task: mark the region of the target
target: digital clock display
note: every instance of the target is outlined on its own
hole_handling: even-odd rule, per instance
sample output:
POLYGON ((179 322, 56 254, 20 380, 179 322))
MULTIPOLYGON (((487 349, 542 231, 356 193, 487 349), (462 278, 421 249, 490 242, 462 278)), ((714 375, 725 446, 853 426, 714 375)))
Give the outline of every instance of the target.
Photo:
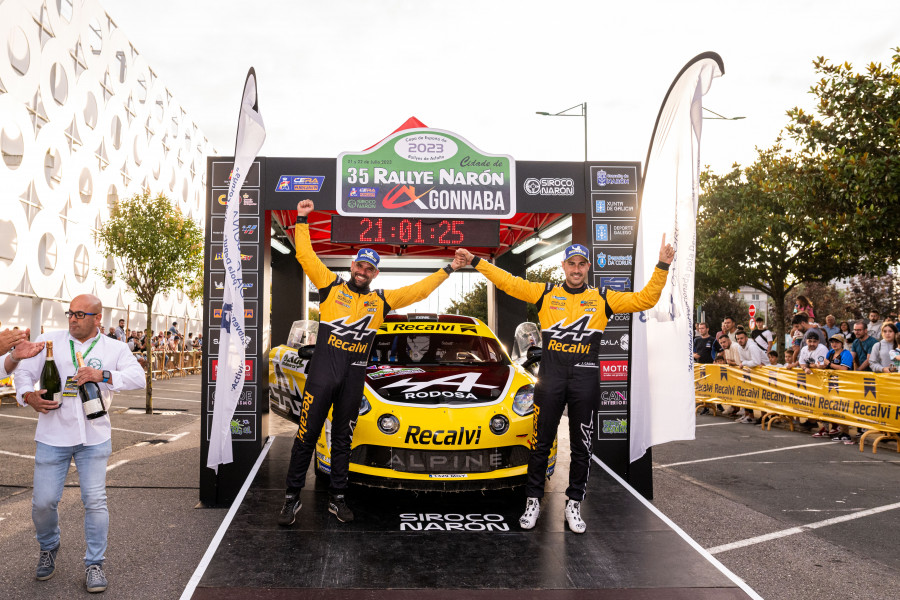
POLYGON ((494 220, 439 218, 430 219, 413 217, 404 218, 386 217, 352 217, 333 215, 331 223, 331 241, 336 242, 362 245, 373 244, 482 247, 499 247, 499 221, 494 220))

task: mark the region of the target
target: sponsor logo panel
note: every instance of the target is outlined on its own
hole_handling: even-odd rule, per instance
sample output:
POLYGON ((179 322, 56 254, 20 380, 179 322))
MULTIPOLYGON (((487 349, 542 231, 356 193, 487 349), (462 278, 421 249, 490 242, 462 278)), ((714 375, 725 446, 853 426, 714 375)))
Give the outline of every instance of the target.
MULTIPOLYGON (((260 248, 256 245, 250 244, 243 244, 240 249, 242 270, 246 272, 258 271, 259 257, 260 248)), ((211 244, 210 248, 209 271, 224 271, 223 244, 211 244)))
MULTIPOLYGON (((242 188, 240 195, 239 213, 242 215, 259 215, 260 208, 259 199, 259 189, 246 189, 242 188)), ((211 212, 215 215, 225 215, 227 207, 227 189, 216 189, 212 190, 213 198, 212 208, 211 212)))
MULTIPOLYGON (((465 531, 488 532, 510 532, 510 527, 501 514, 452 513, 448 514, 434 513, 401 513, 399 517, 399 531, 465 531)), ((446 479, 465 479, 468 475, 462 474, 430 474, 429 478, 446 479)))
POLYGON ((573 178, 558 177, 556 178, 526 178, 523 184, 523 188, 526 194, 534 196, 573 196, 575 193, 575 182, 573 178))
MULTIPOLYGON (((257 338, 258 336, 257 329, 245 329, 245 352, 246 356, 254 356, 257 352, 257 338)), ((220 328, 216 327, 210 329, 208 337, 209 341, 210 355, 219 355, 220 328)))
MULTIPOLYGON (((245 361, 245 382, 250 382, 254 380, 255 372, 255 359, 251 358, 247 358, 245 361)), ((209 383, 213 383, 216 381, 219 358, 210 357, 209 360, 209 383)))
POLYGON ((594 218, 637 218, 637 195, 616 193, 611 194, 605 193, 591 193, 591 213, 594 218))
POLYGON ((611 290, 624 292, 632 290, 632 281, 631 277, 625 276, 607 276, 595 275, 594 279, 596 287, 602 290, 611 290))
MULTIPOLYGON (((211 181, 207 184, 212 188, 228 188, 230 183, 231 174, 233 166, 233 162, 212 162, 212 174, 211 181)), ((255 160, 252 164, 242 183, 242 188, 260 188, 260 162, 255 160)))
MULTIPOLYGON (((258 302, 255 300, 244 300, 244 309, 245 327, 249 328, 258 327, 258 302)), ((222 300, 209 299, 210 310, 210 330, 218 329, 220 325, 222 317, 222 300)))
POLYGON ((607 360, 605 361, 600 361, 600 381, 627 381, 628 375, 628 360, 607 360))
MULTIPOLYGON (((242 391, 238 398, 236 412, 256 412, 257 390, 256 386, 245 384, 242 391)), ((215 390, 213 386, 208 387, 207 409, 210 413, 214 410, 215 400, 215 390)))
POLYGON ((601 441, 612 440, 622 440, 627 439, 628 425, 627 413, 621 412, 610 414, 598 414, 597 430, 598 434, 597 440, 601 441))
POLYGON ((602 273, 631 274, 633 267, 633 255, 629 249, 601 248, 594 248, 594 268, 595 272, 602 273))
MULTIPOLYGON (((258 436, 258 419, 256 413, 243 413, 235 412, 232 418, 230 426, 232 440, 236 442, 243 442, 256 441, 258 436)), ((209 441, 211 428, 213 423, 213 415, 207 414, 206 440, 209 441)))
MULTIPOLYGON (((260 239, 260 217, 240 217, 240 242, 247 242, 258 243, 260 239)), ((222 239, 225 232, 225 216, 213 216, 211 219, 211 240, 222 239)))
POLYGON ((630 336, 629 332, 611 331, 604 334, 600 341, 599 353, 601 357, 608 356, 620 356, 627 357, 630 346, 630 336))
POLYGON ((633 244, 636 233, 636 226, 635 222, 610 221, 611 222, 599 221, 593 221, 592 232, 593 230, 593 243, 599 243, 622 244, 633 244))
POLYGON ((591 191, 612 191, 637 192, 637 170, 635 166, 591 166, 591 191))
POLYGON ((600 390, 600 412, 621 412, 627 408, 628 402, 628 391, 626 387, 616 387, 610 388, 605 388, 600 390))
MULTIPOLYGON (((208 297, 211 299, 223 297, 226 277, 226 273, 222 272, 211 272, 209 279, 209 284, 208 297)), ((242 273, 243 298, 246 300, 259 297, 258 288, 258 274, 251 272, 242 273)))
POLYGON ((320 191, 325 180, 325 176, 315 175, 281 175, 276 185, 275 192, 306 192, 317 193, 320 191))

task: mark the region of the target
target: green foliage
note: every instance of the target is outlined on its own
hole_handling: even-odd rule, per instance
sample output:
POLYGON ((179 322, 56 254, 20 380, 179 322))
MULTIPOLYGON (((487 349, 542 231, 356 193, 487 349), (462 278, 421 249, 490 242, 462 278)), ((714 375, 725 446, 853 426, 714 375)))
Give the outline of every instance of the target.
POLYGON ((797 107, 787 111, 790 121, 786 131, 800 147, 802 160, 821 169, 823 188, 828 205, 834 213, 843 214, 847 226, 841 249, 862 256, 860 272, 883 274, 885 262, 896 263, 900 258, 900 244, 897 233, 900 222, 900 114, 900 47, 894 49, 890 67, 874 62, 868 65, 864 73, 856 73, 850 63, 834 64, 819 56, 812 64, 821 78, 809 91, 817 98, 816 110, 810 114, 797 107))
MULTIPOLYGON (((852 319, 852 316, 848 310, 844 294, 833 285, 820 282, 807 282, 797 286, 786 295, 784 303, 785 319, 785 324, 789 329, 797 296, 804 295, 812 304, 816 322, 825 325, 825 317, 830 314, 835 316, 837 324, 842 321, 852 319)), ((770 319, 775 317, 770 315, 770 319)))
MULTIPOLYGON (((487 322, 487 284, 486 280, 480 280, 461 298, 450 303, 445 312, 475 317, 487 322)), ((564 277, 560 267, 537 267, 526 272, 527 281, 550 282, 558 284, 563 283, 564 277)), ((533 322, 538 323, 537 310, 534 305, 529 304, 527 308, 528 313, 527 320, 533 322)))
POLYGON ((307 311, 308 313, 307 318, 308 320, 319 321, 320 319, 320 313, 318 307, 310 306, 307 311))
POLYGON ((710 331, 713 335, 722 329, 721 325, 725 317, 730 317, 738 324, 747 325, 749 317, 748 306, 740 296, 735 296, 726 289, 721 288, 705 298, 700 304, 704 313, 704 317, 710 331))
POLYGON ((867 318, 869 311, 873 309, 878 310, 881 317, 891 314, 897 314, 900 307, 900 294, 895 277, 889 274, 878 277, 860 276, 851 278, 849 289, 846 294, 846 308, 850 318, 856 319, 867 318))
POLYGON ((95 234, 103 254, 115 257, 116 267, 114 272, 102 270, 97 271, 109 284, 118 279, 122 280, 141 302, 149 306, 158 294, 180 289, 189 290, 192 283, 202 278, 203 236, 198 224, 181 214, 180 210, 162 194, 154 198, 145 192, 113 204, 109 218, 95 234))

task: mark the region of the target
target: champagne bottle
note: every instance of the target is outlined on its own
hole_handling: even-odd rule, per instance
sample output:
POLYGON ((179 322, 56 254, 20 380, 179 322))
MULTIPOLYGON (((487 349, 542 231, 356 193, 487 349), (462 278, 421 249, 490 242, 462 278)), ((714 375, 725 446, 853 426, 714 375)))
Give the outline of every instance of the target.
POLYGON ((59 372, 53 356, 53 342, 46 341, 46 359, 41 373, 39 385, 41 389, 47 390, 41 396, 44 400, 57 401, 61 407, 62 401, 62 384, 59 372))
MULTIPOLYGON (((97 383, 92 381, 87 381, 79 386, 79 395, 81 399, 84 412, 87 419, 95 419, 103 416, 107 414, 102 400, 101 391, 97 383)), ((81 368, 85 366, 83 357, 81 352, 76 352, 77 367, 81 368)))

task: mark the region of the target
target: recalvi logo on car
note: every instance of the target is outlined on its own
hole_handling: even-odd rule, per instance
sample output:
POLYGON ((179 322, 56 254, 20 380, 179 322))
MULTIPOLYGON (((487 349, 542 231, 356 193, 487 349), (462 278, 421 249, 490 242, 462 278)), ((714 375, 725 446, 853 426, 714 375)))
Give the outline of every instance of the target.
POLYGON ((422 429, 418 426, 410 425, 407 430, 404 443, 409 444, 454 445, 463 445, 476 444, 480 443, 481 429, 481 425, 475 429, 468 429, 461 427, 457 430, 438 430, 434 431, 427 429, 422 429))

